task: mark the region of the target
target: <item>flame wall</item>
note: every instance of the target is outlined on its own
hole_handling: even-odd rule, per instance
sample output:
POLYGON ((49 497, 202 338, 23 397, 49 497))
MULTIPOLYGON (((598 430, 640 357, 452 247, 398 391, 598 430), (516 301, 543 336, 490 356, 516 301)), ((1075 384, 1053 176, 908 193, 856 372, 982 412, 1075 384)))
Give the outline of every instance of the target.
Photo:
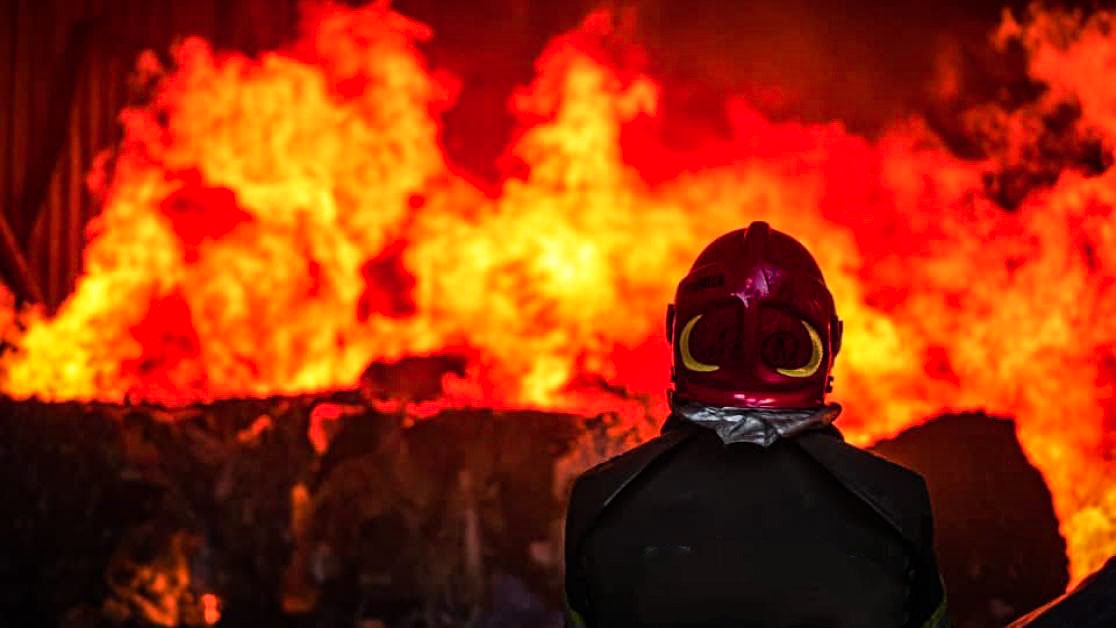
POLYGON ((465 377, 447 376, 442 406, 477 405, 662 416, 669 355, 662 334, 664 305, 699 249, 718 234, 760 219, 797 236, 817 255, 846 323, 845 348, 837 361, 835 397, 848 408, 839 425, 858 444, 887 437, 942 411, 978 408, 1015 417, 1028 455, 1050 484, 1077 580, 1116 551, 1116 501, 1112 386, 1116 368, 1116 215, 1116 172, 1058 168, 1049 185, 1029 191, 1012 212, 1000 208, 989 184, 1000 172, 1039 160, 1051 113, 1068 106, 1076 113, 1062 135, 1109 150, 1116 137, 1116 93, 1106 75, 1116 56, 1111 17, 1036 13, 1022 26, 1006 16, 997 41, 1023 44, 1032 78, 1048 86, 1041 98, 1013 110, 986 107, 965 112, 965 124, 986 141, 988 158, 958 159, 919 119, 908 119, 873 141, 848 132, 840 125, 770 121, 741 99, 730 102, 731 139, 710 142, 695 154, 675 155, 657 139, 660 90, 607 14, 592 14, 576 32, 554 39, 536 63, 537 76, 512 99, 520 124, 499 190, 488 194, 448 162, 439 143, 440 114, 453 100, 455 80, 427 68, 415 45, 431 35, 425 27, 378 5, 358 9, 325 6, 308 10, 302 36, 289 48, 257 55, 217 54, 200 38, 176 46, 171 69, 144 55, 137 71, 155 84, 150 105, 121 112, 125 139, 111 158, 100 159, 90 179, 104 206, 90 226, 82 277, 56 315, 4 308, 0 331, 13 348, 0 357, 0 388, 13 397, 178 403, 235 396, 259 396, 354 386, 367 364, 417 355, 453 353, 468 358, 465 377), (651 182, 631 163, 652 164, 662 173, 651 182))

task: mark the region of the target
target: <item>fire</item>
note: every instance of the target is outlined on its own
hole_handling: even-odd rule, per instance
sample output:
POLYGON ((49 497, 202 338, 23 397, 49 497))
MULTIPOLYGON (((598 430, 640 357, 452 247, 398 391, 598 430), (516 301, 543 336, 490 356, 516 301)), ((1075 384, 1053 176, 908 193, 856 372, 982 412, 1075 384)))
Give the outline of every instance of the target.
POLYGON ((1008 17, 998 37, 1023 42, 1034 78, 1051 86, 1041 101, 1019 111, 975 110, 970 118, 1002 147, 976 163, 953 156, 919 119, 907 120, 876 141, 850 134, 839 124, 774 123, 742 102, 730 103, 734 138, 690 156, 673 154, 654 139, 660 85, 640 70, 607 14, 593 14, 579 30, 554 40, 538 61, 536 78, 512 99, 523 129, 509 152, 523 167, 507 174, 497 194, 485 194, 454 169, 439 146, 439 113, 453 102, 454 81, 427 68, 415 45, 431 35, 427 29, 380 4, 354 9, 326 5, 309 11, 302 37, 289 48, 252 57, 215 52, 201 39, 184 40, 173 50, 174 68, 162 69, 147 56, 140 67, 158 82, 151 104, 121 113, 125 141, 92 177, 103 199, 75 291, 54 315, 0 308, 12 349, 0 358, 0 389, 13 397, 181 403, 227 397, 297 393, 355 386, 365 366, 412 356, 450 354, 466 357, 465 376, 446 375, 441 406, 480 405, 663 416, 668 356, 662 330, 664 305, 694 256, 713 236, 762 219, 800 238, 820 260, 846 323, 845 350, 837 361, 836 397, 847 409, 839 424, 855 443, 888 437, 943 411, 979 408, 1017 418, 1023 448, 1052 488, 1076 581, 1116 551, 1116 468, 1111 423, 1116 356, 1116 170, 1093 175, 1067 168, 1008 212, 992 201, 987 178, 1008 165, 1026 162, 1039 116, 1069 102, 1081 108, 1074 130, 1110 149, 1116 141, 1116 99, 1106 72, 1116 61, 1116 36, 1107 13, 1088 18, 1041 12, 1023 26, 1008 17), (677 173, 653 183, 630 163, 637 161, 677 173))
POLYGON ((203 620, 205 624, 210 625, 216 624, 220 619, 220 602, 218 597, 212 593, 202 594, 201 600, 203 607, 203 620))

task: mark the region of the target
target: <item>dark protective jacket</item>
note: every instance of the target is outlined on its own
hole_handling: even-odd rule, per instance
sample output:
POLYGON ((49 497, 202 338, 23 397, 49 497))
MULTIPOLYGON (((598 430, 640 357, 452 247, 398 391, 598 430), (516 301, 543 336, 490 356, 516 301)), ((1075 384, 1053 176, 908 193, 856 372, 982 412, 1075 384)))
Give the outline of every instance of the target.
POLYGON ((932 521, 927 491, 920 475, 844 443, 837 429, 830 427, 779 440, 766 448, 749 443, 724 444, 713 431, 672 416, 660 437, 587 471, 575 482, 566 523, 567 626, 615 627, 712 626, 753 627, 946 627, 945 598, 932 548, 932 521))

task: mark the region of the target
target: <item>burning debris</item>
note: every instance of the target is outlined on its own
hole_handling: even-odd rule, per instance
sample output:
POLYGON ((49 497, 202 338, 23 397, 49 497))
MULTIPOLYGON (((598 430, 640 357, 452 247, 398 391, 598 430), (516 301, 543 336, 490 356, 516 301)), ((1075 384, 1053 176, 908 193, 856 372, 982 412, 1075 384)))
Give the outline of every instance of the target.
MULTIPOLYGON (((586 420, 560 414, 454 410, 414 423, 374 410, 357 393, 218 402, 174 409, 0 401, 0 467, 8 494, 0 524, 0 580, 4 581, 0 609, 29 625, 108 626, 298 625, 423 627, 560 625, 562 523, 568 486, 577 472, 636 443, 641 435, 613 414, 586 420), (345 408, 324 451, 314 445, 313 415, 333 407, 345 408)), ((939 553, 958 625, 993 628, 1059 594, 1066 584, 1064 549, 1042 480, 1022 456, 1009 422, 970 417, 944 417, 882 445, 879 451, 920 469, 927 476, 938 514, 939 553), (938 463, 944 457, 987 465, 980 477, 1012 508, 991 513, 970 484, 956 481, 956 467, 938 463)))
POLYGON ((565 490, 574 473, 635 441, 607 428, 617 421, 604 417, 588 424, 565 415, 528 412, 454 411, 406 427, 400 416, 376 413, 354 394, 222 403, 173 409, 2 402, 0 465, 14 492, 6 502, 4 549, 5 610, 48 625, 204 625, 224 621, 231 625, 274 625, 303 618, 307 625, 351 625, 359 619, 379 619, 392 626, 459 626, 482 613, 528 612, 548 621, 558 617, 561 527, 565 490), (312 442, 311 421, 318 409, 335 405, 364 409, 346 416, 326 451, 317 453, 312 442), (493 601, 510 588, 522 590, 510 600, 493 601), (599 436, 586 441, 585 425, 599 436))

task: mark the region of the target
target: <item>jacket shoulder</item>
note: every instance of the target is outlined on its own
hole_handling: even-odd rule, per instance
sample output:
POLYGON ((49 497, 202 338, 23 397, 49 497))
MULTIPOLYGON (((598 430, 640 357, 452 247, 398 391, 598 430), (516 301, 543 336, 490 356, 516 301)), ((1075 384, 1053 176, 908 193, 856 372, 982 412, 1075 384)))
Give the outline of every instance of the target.
POLYGON ((666 433, 623 453, 613 457, 583 472, 574 483, 571 496, 571 509, 578 503, 589 503, 601 510, 632 481, 659 458, 683 443, 693 434, 692 430, 678 429, 666 433))
POLYGON ((565 535, 565 588, 569 617, 580 618, 590 611, 579 560, 581 543, 610 503, 636 478, 662 456, 687 441, 695 433, 688 429, 679 429, 668 432, 629 451, 614 457, 585 471, 574 483, 568 506, 565 535))
POLYGON ((918 548, 928 547, 932 542, 932 524, 930 500, 925 481, 920 474, 874 454, 846 443, 841 439, 822 432, 802 434, 794 440, 808 455, 820 464, 847 490, 855 495, 881 516, 910 543, 918 548))
POLYGON ((671 431, 587 470, 574 483, 570 497, 566 522, 566 547, 567 553, 576 551, 578 545, 601 515, 621 492, 650 466, 667 453, 685 443, 695 432, 691 429, 679 429, 671 431))

